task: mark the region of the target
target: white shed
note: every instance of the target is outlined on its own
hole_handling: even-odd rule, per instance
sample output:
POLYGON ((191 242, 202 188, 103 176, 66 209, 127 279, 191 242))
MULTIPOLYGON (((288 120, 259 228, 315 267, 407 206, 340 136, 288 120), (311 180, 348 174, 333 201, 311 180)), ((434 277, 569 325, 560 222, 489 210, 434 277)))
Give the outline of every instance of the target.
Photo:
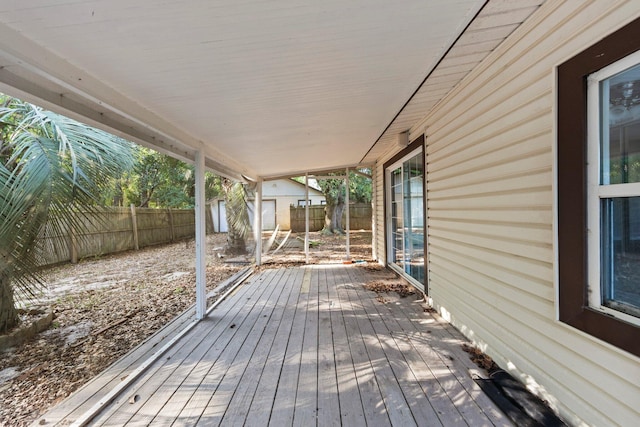
MULTIPOLYGON (((264 181, 262 185, 263 191, 262 212, 263 230, 273 230, 278 224, 281 230, 290 230, 290 206, 305 206, 305 185, 292 179, 276 179, 278 180, 264 181)), ((228 232, 225 209, 225 202, 223 198, 211 199, 211 212, 215 232, 228 232)), ((310 180, 309 191, 309 205, 320 205, 325 203, 325 198, 314 180, 310 180)), ((250 216, 250 220, 253 224, 253 199, 249 201, 250 216)))

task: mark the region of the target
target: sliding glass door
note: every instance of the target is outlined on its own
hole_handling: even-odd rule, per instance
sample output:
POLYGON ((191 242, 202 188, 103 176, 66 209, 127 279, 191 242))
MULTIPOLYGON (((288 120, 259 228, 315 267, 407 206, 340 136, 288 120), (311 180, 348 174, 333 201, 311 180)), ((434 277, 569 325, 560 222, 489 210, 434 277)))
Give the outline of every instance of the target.
POLYGON ((397 271, 401 272, 409 281, 424 291, 425 279, 425 232, 424 209, 424 164, 422 150, 418 149, 386 168, 387 180, 387 203, 388 220, 387 227, 389 264, 397 271))

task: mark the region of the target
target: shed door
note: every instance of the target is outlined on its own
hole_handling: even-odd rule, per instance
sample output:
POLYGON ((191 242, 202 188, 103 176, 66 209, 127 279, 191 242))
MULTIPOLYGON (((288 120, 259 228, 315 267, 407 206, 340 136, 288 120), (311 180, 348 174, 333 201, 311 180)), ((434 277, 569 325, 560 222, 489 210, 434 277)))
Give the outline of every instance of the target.
POLYGON ((262 200, 262 212, 263 230, 274 230, 276 226, 276 200, 262 200))
MULTIPOLYGON (((276 200, 263 200, 262 205, 262 212, 263 230, 274 230, 276 226, 276 200)), ((218 208, 219 221, 219 232, 228 232, 228 225, 225 206, 225 201, 221 200, 218 203, 219 209, 218 208)), ((249 219, 251 224, 253 224, 254 201, 249 201, 249 219)))
POLYGON ((218 203, 218 216, 219 232, 228 232, 228 225, 226 215, 226 210, 225 201, 223 200, 219 200, 218 203))

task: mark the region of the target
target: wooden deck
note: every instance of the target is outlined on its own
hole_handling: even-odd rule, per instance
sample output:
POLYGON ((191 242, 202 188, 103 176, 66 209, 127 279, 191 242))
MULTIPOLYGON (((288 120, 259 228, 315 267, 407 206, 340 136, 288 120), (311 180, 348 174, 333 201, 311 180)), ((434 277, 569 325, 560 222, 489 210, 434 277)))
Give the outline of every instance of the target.
MULTIPOLYGON (((461 347, 464 340, 457 330, 425 310, 413 297, 400 298, 395 293, 384 295, 385 303, 376 299, 376 294, 363 288, 363 284, 391 273, 373 272, 356 265, 333 264, 265 270, 252 276, 204 320, 200 322, 94 418, 90 425, 119 426, 123 425, 284 426, 290 425, 347 426, 473 426, 512 425, 472 380, 467 370, 475 367, 461 347)), ((69 424, 80 416, 77 408, 63 416, 54 408, 57 419, 45 416, 47 423, 69 424)), ((79 393, 92 393, 91 389, 83 389, 79 393)))

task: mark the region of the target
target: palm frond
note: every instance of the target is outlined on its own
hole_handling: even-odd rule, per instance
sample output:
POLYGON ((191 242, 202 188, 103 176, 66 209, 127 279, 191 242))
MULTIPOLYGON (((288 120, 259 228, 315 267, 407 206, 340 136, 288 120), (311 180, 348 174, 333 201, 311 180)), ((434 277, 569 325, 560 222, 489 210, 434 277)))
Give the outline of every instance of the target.
POLYGON ((132 144, 118 137, 24 102, 14 100, 0 108, 0 124, 11 127, 10 138, 3 143, 8 146, 10 155, 3 159, 4 164, 0 164, 0 267, 12 272, 15 284, 23 295, 35 295, 38 289, 38 268, 39 259, 35 244, 36 238, 46 223, 59 234, 67 235, 70 229, 82 231, 88 227, 87 222, 83 220, 83 212, 92 213, 97 212, 96 201, 109 176, 117 176, 132 166, 132 144))
POLYGON ((243 239, 245 239, 251 234, 252 228, 249 216, 248 195, 246 188, 242 183, 238 182, 231 184, 227 193, 227 198, 225 206, 227 217, 227 222, 229 226, 237 235, 243 239))
POLYGON ((47 219, 47 215, 52 199, 52 184, 56 179, 52 177, 59 168, 55 145, 45 139, 41 144, 34 144, 25 151, 22 160, 14 170, 10 171, 0 164, 0 252, 2 256, 2 270, 11 272, 14 279, 14 284, 22 294, 34 296, 40 289, 40 281, 36 273, 39 259, 34 247, 40 229, 47 219), (40 150, 39 154, 33 153, 40 150))

